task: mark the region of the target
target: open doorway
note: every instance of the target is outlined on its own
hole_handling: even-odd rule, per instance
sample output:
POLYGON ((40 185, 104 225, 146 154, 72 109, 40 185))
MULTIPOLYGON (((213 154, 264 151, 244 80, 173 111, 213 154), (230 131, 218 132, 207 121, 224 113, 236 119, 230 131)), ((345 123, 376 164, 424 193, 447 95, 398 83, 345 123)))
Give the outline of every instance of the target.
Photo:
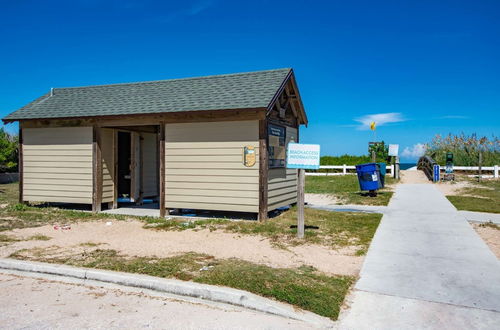
POLYGON ((118 202, 123 202, 130 201, 131 195, 131 164, 132 159, 131 144, 131 133, 129 132, 118 131, 118 139, 117 150, 118 148, 117 157, 118 155, 117 164, 117 182, 118 202))

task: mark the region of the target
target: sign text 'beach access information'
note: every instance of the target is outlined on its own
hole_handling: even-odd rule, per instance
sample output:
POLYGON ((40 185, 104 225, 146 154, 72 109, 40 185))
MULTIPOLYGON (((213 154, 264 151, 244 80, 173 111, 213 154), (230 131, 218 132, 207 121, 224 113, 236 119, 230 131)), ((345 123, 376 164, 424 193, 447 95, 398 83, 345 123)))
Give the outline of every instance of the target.
POLYGON ((287 162, 287 168, 300 169, 319 169, 320 161, 320 145, 312 144, 308 144, 288 143, 287 162))

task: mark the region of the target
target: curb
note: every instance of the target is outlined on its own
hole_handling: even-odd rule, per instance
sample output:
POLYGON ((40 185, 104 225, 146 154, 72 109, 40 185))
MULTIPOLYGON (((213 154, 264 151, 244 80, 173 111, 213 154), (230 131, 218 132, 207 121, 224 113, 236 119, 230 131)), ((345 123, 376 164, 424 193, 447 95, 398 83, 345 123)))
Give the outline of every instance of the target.
POLYGON ((241 290, 218 286, 171 279, 166 279, 145 275, 93 269, 80 268, 69 266, 11 259, 0 259, 0 269, 46 274, 79 279, 110 283, 127 286, 152 290, 160 292, 203 299, 216 302, 234 305, 257 311, 280 316, 309 323, 317 327, 325 327, 330 328, 334 326, 334 322, 329 319, 307 311, 303 311, 286 304, 278 302, 241 290))

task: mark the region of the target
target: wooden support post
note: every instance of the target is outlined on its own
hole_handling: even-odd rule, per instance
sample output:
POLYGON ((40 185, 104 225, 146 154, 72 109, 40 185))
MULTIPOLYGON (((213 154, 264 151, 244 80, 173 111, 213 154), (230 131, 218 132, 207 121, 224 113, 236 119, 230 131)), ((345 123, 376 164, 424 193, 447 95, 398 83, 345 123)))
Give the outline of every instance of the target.
POLYGON ((482 153, 480 149, 479 153, 478 168, 478 182, 481 182, 482 176, 482 153))
POLYGON ((159 203, 160 217, 162 218, 166 216, 165 199, 166 190, 165 187, 165 122, 160 122, 159 137, 159 203))
POLYGON ((262 118, 259 122, 259 207, 258 220, 262 222, 268 220, 268 158, 267 137, 268 133, 267 120, 262 118))
POLYGON ((19 123, 19 133, 18 158, 18 162, 19 182, 19 203, 23 203, 24 202, 23 197, 23 181, 24 183, 23 176, 23 136, 22 123, 19 123))
POLYGON ((113 132, 113 149, 112 147, 113 153, 113 201, 111 207, 115 210, 118 206, 118 183, 119 179, 118 170, 118 130, 114 129, 113 132))
POLYGON ((297 238, 303 238, 305 229, 304 228, 304 198, 305 176, 305 169, 298 169, 298 175, 297 198, 297 238))
POLYGON ((101 211, 103 183, 102 172, 102 161, 101 138, 101 129, 98 125, 94 124, 93 127, 93 177, 93 183, 92 206, 92 212, 99 212, 101 211))

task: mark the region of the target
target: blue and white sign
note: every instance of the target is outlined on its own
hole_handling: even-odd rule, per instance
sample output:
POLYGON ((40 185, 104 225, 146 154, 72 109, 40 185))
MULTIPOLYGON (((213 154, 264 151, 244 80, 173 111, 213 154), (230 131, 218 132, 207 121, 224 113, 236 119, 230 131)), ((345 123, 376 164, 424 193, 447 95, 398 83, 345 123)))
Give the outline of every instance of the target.
POLYGON ((289 143, 287 153, 287 168, 296 169, 319 169, 320 163, 320 145, 314 144, 309 144, 289 143))
POLYGON ((433 168, 433 182, 439 182, 440 180, 440 165, 434 165, 433 168))

